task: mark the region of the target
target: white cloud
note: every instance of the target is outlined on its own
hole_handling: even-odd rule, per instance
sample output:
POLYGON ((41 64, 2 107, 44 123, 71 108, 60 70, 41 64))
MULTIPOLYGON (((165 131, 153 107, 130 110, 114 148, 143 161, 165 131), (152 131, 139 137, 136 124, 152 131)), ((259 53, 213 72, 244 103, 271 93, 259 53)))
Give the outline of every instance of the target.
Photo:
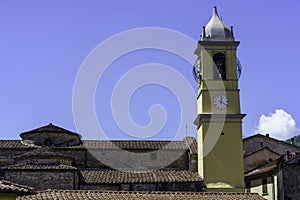
POLYGON ((296 123, 292 116, 288 113, 281 109, 277 109, 274 113, 270 113, 270 114, 266 116, 267 115, 262 114, 259 120, 259 122, 255 132, 258 133, 264 134, 269 133, 271 137, 282 140, 286 140, 295 135, 295 133, 299 131, 299 129, 296 125, 296 123))

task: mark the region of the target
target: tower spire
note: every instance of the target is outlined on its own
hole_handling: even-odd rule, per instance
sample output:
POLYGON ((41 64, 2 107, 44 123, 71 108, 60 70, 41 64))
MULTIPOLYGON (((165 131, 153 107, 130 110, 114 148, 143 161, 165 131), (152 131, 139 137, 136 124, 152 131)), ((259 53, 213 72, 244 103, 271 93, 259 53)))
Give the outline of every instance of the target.
POLYGON ((211 18, 207 25, 205 26, 205 30, 203 30, 203 32, 201 40, 205 40, 222 41, 234 41, 233 34, 232 32, 231 34, 231 29, 227 27, 218 14, 217 7, 215 6, 214 5, 212 17, 211 18))

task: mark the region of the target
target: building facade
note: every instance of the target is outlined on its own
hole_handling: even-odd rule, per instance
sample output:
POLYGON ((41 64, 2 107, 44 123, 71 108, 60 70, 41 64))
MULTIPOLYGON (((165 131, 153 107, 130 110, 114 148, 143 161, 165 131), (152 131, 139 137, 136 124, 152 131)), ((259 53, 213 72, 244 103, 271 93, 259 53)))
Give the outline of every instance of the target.
POLYGON ((245 177, 246 192, 254 192, 259 194, 269 200, 273 200, 277 199, 282 200, 294 200, 299 199, 300 193, 299 187, 300 185, 300 148, 294 145, 272 138, 267 134, 265 135, 257 134, 244 139, 243 141, 244 145, 244 155, 245 177))
POLYGON ((163 158, 157 158, 155 151, 161 149, 172 141, 104 141, 98 140, 82 141, 80 135, 54 125, 50 124, 42 127, 20 134, 21 140, 0 140, 1 172, 2 178, 15 183, 26 185, 42 190, 49 189, 56 189, 75 190, 79 189, 88 190, 95 189, 100 190, 157 191, 202 191, 203 186, 203 182, 200 176, 194 171, 196 162, 192 163, 192 158, 197 152, 195 139, 189 138, 183 139, 185 140, 172 142, 162 154, 158 154, 163 158), (118 170, 114 169, 97 159, 95 155, 104 155, 109 157, 117 163, 124 151, 133 151, 141 153, 149 152, 147 162, 139 163, 133 158, 127 158, 129 163, 131 162, 136 163, 135 168, 126 168, 126 166, 120 165, 118 170), (181 156, 173 162, 159 170, 153 170, 156 166, 153 164, 155 160, 164 159, 178 152, 183 152, 181 156))

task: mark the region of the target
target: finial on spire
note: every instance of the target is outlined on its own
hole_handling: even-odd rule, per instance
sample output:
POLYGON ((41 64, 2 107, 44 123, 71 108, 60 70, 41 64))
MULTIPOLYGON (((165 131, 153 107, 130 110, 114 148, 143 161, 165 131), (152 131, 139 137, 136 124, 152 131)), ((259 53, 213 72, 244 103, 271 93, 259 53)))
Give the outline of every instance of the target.
POLYGON ((213 15, 217 15, 218 17, 217 6, 214 6, 213 11, 213 15))

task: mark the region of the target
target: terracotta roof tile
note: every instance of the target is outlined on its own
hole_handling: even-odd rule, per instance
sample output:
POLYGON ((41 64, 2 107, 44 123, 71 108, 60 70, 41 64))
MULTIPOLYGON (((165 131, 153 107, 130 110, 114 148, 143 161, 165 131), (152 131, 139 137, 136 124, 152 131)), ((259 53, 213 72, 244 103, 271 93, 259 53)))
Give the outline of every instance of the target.
POLYGON ((3 167, 0 169, 7 170, 76 170, 77 168, 72 166, 60 164, 15 164, 17 165, 12 165, 4 167, 3 167))
POLYGON ((161 148, 170 149, 186 149, 188 148, 185 142, 183 141, 155 141, 127 140, 114 140, 110 141, 100 140, 85 140, 84 139, 82 147, 83 146, 87 148, 95 148, 114 149, 118 149, 118 148, 130 150, 130 149, 135 150, 141 149, 154 150, 163 149, 161 148))
POLYGON ((278 165, 277 166, 278 160, 273 160, 275 161, 270 162, 256 168, 249 170, 244 174, 246 178, 247 177, 255 175, 260 174, 271 171, 271 170, 276 169, 278 165))
POLYGON ((187 143, 187 144, 189 147, 191 154, 198 154, 198 147, 196 139, 193 137, 186 137, 185 140, 187 143))
POLYGON ((13 149, 17 148, 24 149, 24 148, 29 149, 33 149, 37 148, 36 146, 28 143, 29 144, 25 144, 27 143, 21 140, 0 140, 0 149, 13 149))
POLYGON ((178 199, 201 200, 263 200, 265 199, 257 194, 249 193, 215 193, 193 192, 140 192, 106 191, 87 191, 89 190, 83 191, 84 190, 78 191, 75 190, 71 191, 63 191, 65 190, 57 191, 53 191, 44 191, 34 195, 25 196, 21 196, 16 199, 19 200, 55 200, 59 199, 68 200, 94 200, 99 199, 122 200, 151 200, 178 199))
POLYGON ((21 185, 4 180, 0 180, 0 192, 3 193, 31 193, 34 189, 30 187, 22 185, 21 185))
MULTIPOLYGON (((152 141, 130 140, 114 140, 110 141, 106 140, 82 140, 83 144, 78 145, 74 146, 60 147, 53 147, 59 149, 82 149, 86 148, 91 149, 117 149, 119 148, 127 150, 158 150, 163 148, 166 149, 190 149, 193 153, 197 153, 197 144, 195 139, 190 138, 186 141, 182 140, 183 141, 152 141), (188 144, 192 144, 189 148, 188 144)), ((31 149, 35 149, 39 147, 25 141, 19 140, 0 140, 0 149, 6 149, 17 148, 24 149, 24 148, 31 149)))
POLYGON ((261 151, 262 151, 266 150, 278 155, 278 156, 282 156, 280 154, 275 151, 274 151, 268 147, 263 147, 261 148, 260 148, 254 151, 247 154, 244 154, 244 158, 252 155, 261 151))
POLYGON ((35 129, 25 132, 21 133, 20 136, 22 136, 22 134, 37 132, 39 133, 40 132, 53 132, 58 133, 62 132, 66 133, 70 133, 74 134, 79 135, 79 134, 72 132, 66 129, 62 128, 58 126, 56 126, 51 123, 49 123, 49 124, 35 129))
POLYGON ((252 140, 250 139, 257 137, 265 139, 278 143, 294 148, 298 149, 300 152, 300 147, 297 146, 286 142, 284 141, 278 140, 274 138, 263 135, 259 133, 245 138, 243 138, 243 142, 248 140, 252 140))
POLYGON ((138 183, 161 182, 195 182, 202 181, 201 177, 195 173, 188 171, 165 170, 151 171, 133 171, 129 172, 113 170, 82 170, 81 173, 83 177, 83 181, 86 183, 138 183))

